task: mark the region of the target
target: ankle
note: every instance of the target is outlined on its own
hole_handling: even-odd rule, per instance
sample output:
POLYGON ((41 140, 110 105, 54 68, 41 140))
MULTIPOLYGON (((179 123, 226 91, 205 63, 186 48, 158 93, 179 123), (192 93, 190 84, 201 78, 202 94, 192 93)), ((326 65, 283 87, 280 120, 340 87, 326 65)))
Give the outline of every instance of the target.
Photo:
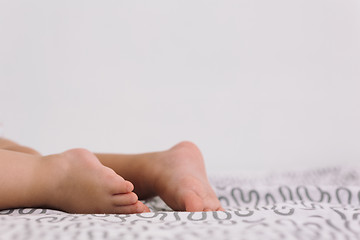
POLYGON ((35 175, 33 179, 32 186, 33 191, 32 192, 34 204, 35 204, 41 207, 47 207, 51 208, 57 206, 57 198, 62 179, 66 177, 65 173, 67 172, 68 162, 64 154, 56 154, 52 155, 44 156, 39 156, 36 167, 35 175))

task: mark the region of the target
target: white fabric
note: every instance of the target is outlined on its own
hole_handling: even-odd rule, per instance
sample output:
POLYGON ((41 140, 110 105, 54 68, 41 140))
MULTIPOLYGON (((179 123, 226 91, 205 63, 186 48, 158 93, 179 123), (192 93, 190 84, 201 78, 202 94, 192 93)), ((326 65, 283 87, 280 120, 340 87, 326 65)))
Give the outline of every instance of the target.
POLYGON ((173 212, 157 197, 144 202, 151 208, 152 213, 119 215, 115 214, 72 214, 46 209, 14 209, 0 211, 0 229, 1 239, 218 239, 288 239, 360 239, 360 172, 359 168, 336 167, 295 173, 274 174, 256 178, 246 178, 239 176, 212 176, 210 179, 220 200, 227 211, 223 212, 199 212, 195 213, 181 212, 173 212))

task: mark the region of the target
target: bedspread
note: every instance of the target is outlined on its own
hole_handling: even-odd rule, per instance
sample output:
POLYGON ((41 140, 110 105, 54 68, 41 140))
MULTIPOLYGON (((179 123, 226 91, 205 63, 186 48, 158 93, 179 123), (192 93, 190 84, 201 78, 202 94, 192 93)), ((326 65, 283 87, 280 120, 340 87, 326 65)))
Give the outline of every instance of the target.
POLYGON ((147 200, 145 204, 151 209, 151 213, 135 214, 70 214, 55 210, 30 208, 0 210, 0 239, 242 239, 246 240, 253 239, 360 239, 360 169, 356 167, 333 167, 306 171, 269 174, 259 177, 244 177, 235 175, 229 176, 222 175, 210 176, 210 180, 226 212, 174 212, 158 197, 147 200))

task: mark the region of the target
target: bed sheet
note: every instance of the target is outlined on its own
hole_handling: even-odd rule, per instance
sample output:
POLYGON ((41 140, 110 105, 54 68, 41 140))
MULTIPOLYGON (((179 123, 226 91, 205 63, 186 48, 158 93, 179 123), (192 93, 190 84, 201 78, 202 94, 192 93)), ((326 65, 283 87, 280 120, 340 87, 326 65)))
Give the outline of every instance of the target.
POLYGON ((229 176, 222 175, 210 176, 210 180, 226 212, 173 212, 158 196, 144 202, 151 208, 151 213, 135 214, 70 214, 54 210, 29 208, 0 210, 0 239, 220 239, 317 239, 360 239, 360 171, 358 167, 334 167, 307 171, 270 174, 259 177, 243 177, 235 175, 229 176))

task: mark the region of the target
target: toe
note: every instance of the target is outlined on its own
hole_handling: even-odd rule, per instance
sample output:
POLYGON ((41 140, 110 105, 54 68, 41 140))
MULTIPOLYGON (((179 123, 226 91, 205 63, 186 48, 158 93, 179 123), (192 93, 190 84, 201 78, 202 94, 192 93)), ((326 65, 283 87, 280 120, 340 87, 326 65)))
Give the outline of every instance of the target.
POLYGON ((138 200, 138 198, 136 194, 132 192, 129 193, 119 194, 117 194, 112 196, 113 204, 116 206, 123 206, 135 204, 138 200))
POLYGON ((134 185, 129 181, 125 180, 125 190, 128 192, 132 192, 134 189, 134 185))
POLYGON ((205 194, 203 198, 204 200, 204 210, 205 212, 208 208, 211 211, 217 211, 221 206, 220 202, 217 197, 215 193, 212 191, 210 191, 205 194))
POLYGON ((184 200, 185 198, 184 205, 185 203, 184 209, 179 209, 181 210, 185 210, 189 212, 202 211, 204 210, 203 200, 195 193, 193 192, 189 192, 185 194, 184 195, 184 200))
POLYGON ((205 210, 204 210, 205 212, 207 208, 208 209, 211 211, 224 211, 219 202, 217 201, 212 201, 212 202, 205 204, 205 210))
POLYGON ((150 212, 150 210, 146 205, 141 202, 140 202, 139 206, 140 204, 140 208, 141 212, 150 212))
POLYGON ((142 202, 138 201, 134 204, 125 206, 119 206, 115 208, 115 213, 120 214, 132 214, 137 213, 150 212, 150 211, 142 202))
POLYGON ((130 182, 126 180, 120 179, 120 178, 115 181, 114 180, 112 186, 113 184, 112 193, 115 194, 120 194, 129 193, 133 191, 134 189, 134 185, 130 182))

